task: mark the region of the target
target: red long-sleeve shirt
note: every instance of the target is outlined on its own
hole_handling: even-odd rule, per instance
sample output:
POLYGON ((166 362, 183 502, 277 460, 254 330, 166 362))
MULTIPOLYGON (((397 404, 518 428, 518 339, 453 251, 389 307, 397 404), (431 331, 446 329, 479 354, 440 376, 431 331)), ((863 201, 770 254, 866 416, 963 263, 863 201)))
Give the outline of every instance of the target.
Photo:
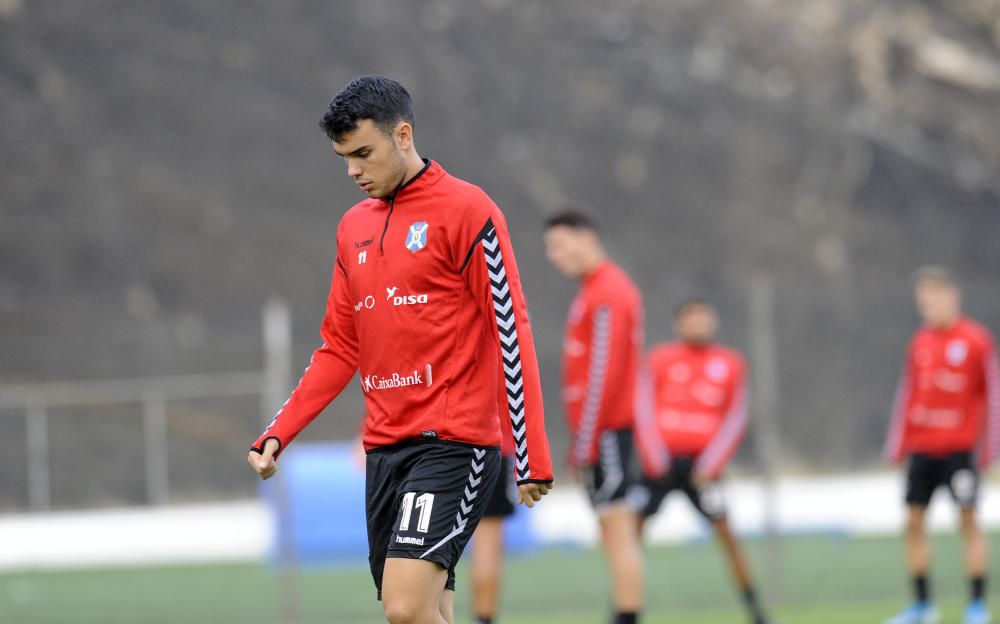
POLYGON ((655 396, 654 407, 659 430, 671 455, 695 456, 696 469, 715 479, 721 473, 743 439, 748 423, 748 395, 746 365, 742 356, 736 351, 717 344, 698 346, 682 342, 673 342, 654 348, 649 354, 649 367, 652 372, 655 396))
POLYGON ((614 263, 606 261, 582 280, 581 288, 570 308, 564 341, 563 394, 564 408, 572 439, 569 463, 579 467, 596 463, 600 434, 607 430, 636 429, 635 442, 647 473, 663 472, 665 458, 652 426, 651 420, 640 418, 644 415, 651 416, 650 410, 643 408, 643 396, 636 392, 644 341, 644 318, 641 294, 626 273, 614 263))
POLYGON ((532 331, 504 215, 480 188, 451 176, 438 164, 430 161, 421 173, 388 198, 363 200, 344 215, 337 230, 337 258, 321 334, 323 339, 296 389, 254 445, 259 449, 269 437, 277 439, 282 450, 340 393, 358 370, 367 410, 362 437, 366 451, 415 439, 434 439, 493 446, 501 446, 500 416, 510 419, 518 482, 549 482, 553 477, 549 447, 544 427, 543 404, 532 331))
POLYGON ((962 317, 948 329, 920 328, 912 338, 898 387, 885 448, 885 457, 896 462, 908 453, 921 453, 936 456, 979 450, 979 462, 983 467, 992 464, 1000 451, 1000 374, 994 340, 988 330, 968 317, 962 317))

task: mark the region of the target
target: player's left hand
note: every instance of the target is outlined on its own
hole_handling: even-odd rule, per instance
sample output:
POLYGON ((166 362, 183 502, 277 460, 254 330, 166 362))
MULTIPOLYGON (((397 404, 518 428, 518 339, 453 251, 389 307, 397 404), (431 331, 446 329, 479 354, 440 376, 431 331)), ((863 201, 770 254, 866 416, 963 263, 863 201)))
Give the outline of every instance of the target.
POLYGON ((536 502, 541 500, 542 496, 546 495, 552 487, 552 483, 526 483, 518 486, 519 492, 519 503, 525 505, 529 508, 532 508, 536 502))

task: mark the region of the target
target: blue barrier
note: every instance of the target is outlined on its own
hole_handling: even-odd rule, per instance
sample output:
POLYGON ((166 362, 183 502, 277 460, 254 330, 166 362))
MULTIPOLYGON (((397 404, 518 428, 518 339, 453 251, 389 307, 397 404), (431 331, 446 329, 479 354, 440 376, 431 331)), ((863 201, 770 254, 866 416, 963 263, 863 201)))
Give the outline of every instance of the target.
MULTIPOLYGON (((368 549, 364 505, 365 476, 351 443, 334 443, 298 443, 283 453, 279 461, 280 469, 276 477, 262 484, 261 494, 271 509, 276 521, 270 550, 273 561, 283 553, 304 564, 319 564, 367 558, 368 549)), ((505 540, 508 551, 515 553, 531 549, 538 544, 528 511, 520 505, 516 514, 505 522, 505 540)))

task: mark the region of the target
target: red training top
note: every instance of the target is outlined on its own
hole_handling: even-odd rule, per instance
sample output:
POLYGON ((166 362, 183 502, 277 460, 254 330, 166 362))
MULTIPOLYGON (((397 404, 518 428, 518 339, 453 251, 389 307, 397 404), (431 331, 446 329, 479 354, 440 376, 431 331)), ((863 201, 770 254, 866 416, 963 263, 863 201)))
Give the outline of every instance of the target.
POLYGON ((626 273, 612 262, 606 261, 582 280, 581 288, 570 308, 564 342, 563 398, 565 412, 571 435, 570 464, 576 466, 593 465, 597 460, 600 434, 606 431, 636 428, 635 440, 646 471, 656 475, 665 469, 666 458, 650 420, 636 419, 636 414, 652 416, 649 409, 642 409, 641 393, 635 393, 644 343, 644 316, 641 294, 626 273))
POLYGON ((917 331, 910 343, 906 361, 898 387, 884 453, 887 459, 898 462, 905 454, 916 453, 941 456, 956 452, 970 452, 979 447, 979 464, 984 467, 992 464, 1000 450, 1000 373, 993 338, 988 330, 964 315, 949 329, 925 327, 917 331))
POLYGON ((720 475, 742 441, 748 422, 748 396, 746 363, 739 352, 717 344, 695 345, 684 342, 674 342, 659 346, 651 351, 649 358, 655 392, 654 401, 657 425, 670 454, 696 457, 695 468, 713 479, 720 475))
POLYGON ((344 215, 337 230, 337 258, 321 333, 324 343, 316 350, 296 389, 254 445, 259 450, 269 437, 278 440, 282 451, 343 389, 358 370, 367 410, 362 436, 366 451, 413 440, 434 439, 489 446, 501 446, 500 416, 510 419, 515 449, 517 483, 553 481, 549 447, 544 428, 543 403, 531 327, 505 218, 482 189, 449 175, 439 164, 429 161, 422 171, 388 198, 362 200, 344 215))

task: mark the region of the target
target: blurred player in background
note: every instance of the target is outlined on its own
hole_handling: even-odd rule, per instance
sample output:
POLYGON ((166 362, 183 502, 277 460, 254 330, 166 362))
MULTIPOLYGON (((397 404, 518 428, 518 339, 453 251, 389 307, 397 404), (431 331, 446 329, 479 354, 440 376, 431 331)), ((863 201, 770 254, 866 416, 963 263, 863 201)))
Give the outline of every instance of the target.
MULTIPOLYGON (((643 600, 643 570, 635 514, 626 502, 626 494, 636 479, 634 467, 633 436, 636 377, 642 356, 644 319, 641 294, 624 271, 608 259, 593 221, 584 214, 568 211, 550 218, 546 223, 545 242, 547 257, 562 274, 580 281, 581 288, 570 309, 564 342, 563 401, 571 435, 570 468, 581 473, 591 503, 598 516, 603 547, 610 566, 612 581, 616 624, 636 623, 643 600)), ((654 449, 642 452, 643 457, 654 461, 665 459, 654 449)), ((658 443, 658 436, 652 435, 639 438, 658 443)))
POLYGON ((736 351, 715 342, 718 325, 717 314, 713 306, 703 300, 690 299, 676 309, 674 326, 678 341, 660 345, 650 351, 648 366, 652 388, 655 419, 671 458, 670 470, 660 478, 647 478, 628 495, 639 516, 640 532, 648 519, 657 512, 666 496, 673 491, 683 492, 698 511, 711 523, 727 557, 734 579, 742 595, 753 624, 764 624, 768 621, 759 604, 746 559, 728 523, 723 491, 720 480, 726 465, 742 441, 748 422, 748 404, 747 371, 743 357, 736 351))
POLYGON ((247 461, 263 479, 276 473, 276 458, 360 371, 366 407, 363 441, 366 452, 366 511, 371 572, 388 621, 394 624, 437 624, 453 622, 454 569, 485 508, 478 493, 492 490, 500 475, 501 418, 509 418, 516 443, 516 476, 521 501, 530 506, 548 492, 553 477, 543 417, 543 404, 530 323, 504 215, 481 189, 449 175, 439 164, 419 157, 413 141, 414 116, 410 94, 398 83, 382 76, 359 76, 336 95, 319 124, 366 198, 343 215, 336 234, 336 263, 321 332, 323 340, 291 396, 252 447, 247 461))
POLYGON ((917 272, 915 280, 916 303, 925 325, 911 339, 899 385, 884 454, 893 463, 909 458, 907 480, 906 563, 913 582, 915 601, 906 611, 889 620, 887 624, 924 624, 938 621, 927 579, 930 562, 930 548, 925 529, 925 513, 935 491, 944 485, 960 508, 960 522, 971 594, 964 618, 964 624, 984 624, 992 619, 985 605, 987 566, 987 541, 976 519, 980 473, 993 463, 1000 448, 1000 369, 991 332, 962 313, 960 288, 950 271, 940 267, 924 267, 917 272))
POLYGON ((502 448, 502 471, 496 486, 487 500, 483 517, 477 528, 472 541, 471 575, 474 624, 494 624, 499 602, 504 558, 504 521, 515 513, 518 494, 514 477, 515 448, 510 426, 502 424, 503 441, 502 448))

